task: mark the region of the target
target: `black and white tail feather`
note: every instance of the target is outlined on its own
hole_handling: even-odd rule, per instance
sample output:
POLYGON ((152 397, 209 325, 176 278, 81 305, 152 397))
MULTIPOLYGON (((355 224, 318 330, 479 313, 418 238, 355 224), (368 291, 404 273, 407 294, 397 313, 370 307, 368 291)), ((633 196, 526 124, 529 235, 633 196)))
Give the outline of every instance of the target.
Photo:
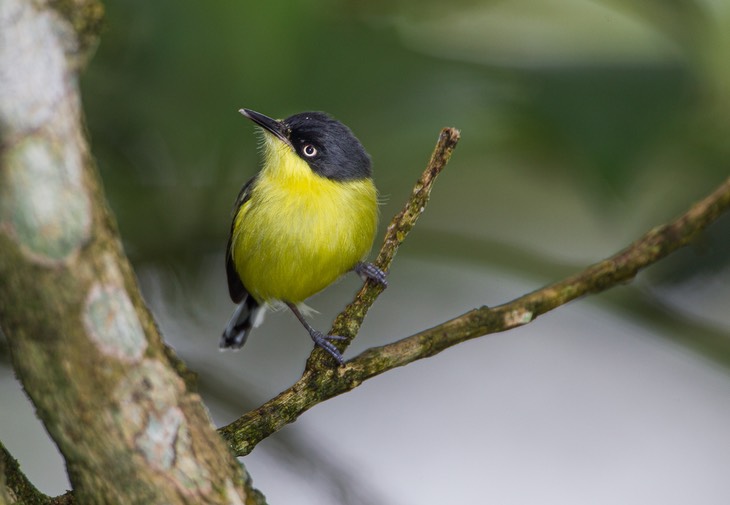
POLYGON ((231 349, 238 350, 245 344, 249 335, 253 328, 257 327, 262 323, 266 307, 259 305, 252 296, 246 295, 245 299, 237 306, 222 335, 219 346, 221 350, 226 349, 231 349))

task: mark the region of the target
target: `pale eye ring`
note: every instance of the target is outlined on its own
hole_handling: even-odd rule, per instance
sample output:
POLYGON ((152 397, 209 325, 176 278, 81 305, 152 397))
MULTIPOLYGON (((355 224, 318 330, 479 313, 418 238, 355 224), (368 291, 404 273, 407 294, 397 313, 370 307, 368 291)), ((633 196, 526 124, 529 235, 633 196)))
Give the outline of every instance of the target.
POLYGON ((305 144, 302 148, 302 152, 304 156, 311 158, 317 155, 318 151, 316 147, 312 144, 305 144))

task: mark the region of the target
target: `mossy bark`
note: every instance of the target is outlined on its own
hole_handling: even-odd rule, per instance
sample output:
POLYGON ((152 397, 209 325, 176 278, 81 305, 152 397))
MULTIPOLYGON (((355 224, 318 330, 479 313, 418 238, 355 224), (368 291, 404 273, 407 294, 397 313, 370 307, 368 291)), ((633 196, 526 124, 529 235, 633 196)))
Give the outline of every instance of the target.
MULTIPOLYGON (((24 0, 0 0, 0 326, 7 337, 13 366, 40 419, 63 454, 73 489, 72 494, 54 500, 96 504, 256 503, 260 498, 251 488, 243 470, 216 433, 200 398, 179 375, 180 363, 163 344, 155 323, 140 295, 136 280, 122 248, 85 136, 77 76, 100 23, 101 4, 89 0, 47 2, 24 0)), ((7 501, 19 491, 11 482, 26 482, 9 454, 2 449, 3 484, 0 496, 7 501)), ((40 503, 48 497, 28 491, 40 503)))

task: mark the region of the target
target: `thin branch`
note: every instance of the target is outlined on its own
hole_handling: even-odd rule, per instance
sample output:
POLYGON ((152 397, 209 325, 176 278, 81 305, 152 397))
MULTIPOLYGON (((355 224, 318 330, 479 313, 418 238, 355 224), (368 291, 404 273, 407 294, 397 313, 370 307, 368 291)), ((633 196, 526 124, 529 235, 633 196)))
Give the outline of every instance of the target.
MULTIPOLYGON (((375 263, 381 269, 387 272, 399 247, 415 224, 427 205, 432 188, 438 176, 446 166, 460 138, 460 131, 454 128, 445 128, 441 131, 436 145, 426 168, 416 183, 410 197, 403 208, 392 220, 388 227, 379 253, 375 263)), ((367 280, 355 298, 336 318, 329 334, 348 337, 347 341, 336 344, 342 353, 357 334, 368 311, 384 288, 380 284, 367 280)), ((307 363, 306 370, 325 369, 331 368, 333 362, 329 354, 315 347, 307 363)))
MULTIPOLYGON (((572 276, 494 308, 481 307, 437 326, 385 346, 368 349, 339 368, 308 368, 296 383, 265 404, 219 430, 237 456, 242 456, 250 452, 258 442, 294 420, 304 412, 316 404, 353 389, 369 378, 420 359, 432 356, 456 344, 485 335, 504 331, 530 323, 540 315, 586 294, 597 293, 632 280, 638 272, 687 244, 699 233, 730 208, 730 177, 714 191, 673 222, 654 228, 624 250, 572 276)), ((380 252, 389 263, 393 254, 380 252)), ((368 290, 367 285, 358 297, 368 290)))

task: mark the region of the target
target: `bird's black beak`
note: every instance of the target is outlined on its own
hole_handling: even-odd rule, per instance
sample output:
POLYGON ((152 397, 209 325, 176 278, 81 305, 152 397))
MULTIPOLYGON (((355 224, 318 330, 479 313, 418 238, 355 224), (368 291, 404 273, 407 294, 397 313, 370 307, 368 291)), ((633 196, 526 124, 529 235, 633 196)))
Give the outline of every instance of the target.
POLYGON ((239 110, 240 113, 268 132, 275 136, 286 144, 292 146, 288 138, 288 128, 282 121, 276 120, 255 111, 244 108, 239 110))

